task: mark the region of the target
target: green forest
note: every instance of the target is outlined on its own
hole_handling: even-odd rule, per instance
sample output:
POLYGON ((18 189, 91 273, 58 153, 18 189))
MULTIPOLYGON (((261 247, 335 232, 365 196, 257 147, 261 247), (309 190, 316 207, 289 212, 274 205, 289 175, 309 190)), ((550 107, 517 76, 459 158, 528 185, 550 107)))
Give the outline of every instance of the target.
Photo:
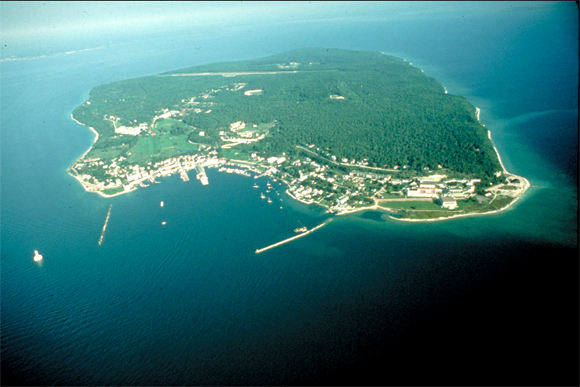
POLYGON ((255 60, 202 65, 158 75, 120 81, 96 87, 90 92, 90 104, 86 103, 73 110, 74 118, 98 131, 100 136, 95 148, 103 148, 138 142, 141 136, 115 135, 112 122, 103 120, 105 116, 120 117, 119 125, 135 126, 139 123, 149 123, 166 109, 181 111, 180 123, 172 125, 172 135, 188 135, 192 142, 221 145, 219 131, 228 129, 231 123, 241 121, 251 124, 275 123, 263 140, 235 148, 265 155, 279 155, 283 152, 292 153, 297 145, 314 145, 325 155, 368 161, 369 165, 392 168, 396 165, 419 171, 426 169, 435 170, 439 166, 463 174, 480 177, 486 181, 496 181, 494 173, 502 170, 485 128, 477 121, 474 106, 463 97, 446 94, 441 84, 404 60, 377 52, 314 48, 297 50, 255 60), (239 72, 234 76, 185 74, 239 72), (259 94, 245 95, 247 90, 263 90, 259 94), (245 84, 243 88, 235 90, 234 84, 245 84), (198 108, 211 113, 197 112, 192 108, 198 108), (207 132, 202 138, 198 135, 199 130, 207 132), (188 102, 195 97, 195 103, 188 102))

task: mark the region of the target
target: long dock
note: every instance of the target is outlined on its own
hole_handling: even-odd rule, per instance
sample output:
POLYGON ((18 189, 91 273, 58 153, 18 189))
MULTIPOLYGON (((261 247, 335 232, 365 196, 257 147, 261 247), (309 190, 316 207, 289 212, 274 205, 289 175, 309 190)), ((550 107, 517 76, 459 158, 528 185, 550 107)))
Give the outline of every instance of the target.
POLYGON ((112 207, 112 203, 109 208, 107 216, 104 224, 100 238, 98 243, 99 247, 102 243, 106 229, 109 219, 112 207))
POLYGON ((321 224, 305 232, 279 242, 260 249, 256 249, 255 253, 258 254, 267 250, 277 247, 281 245, 302 237, 322 227, 331 221, 333 219, 328 219, 328 220, 321 224))

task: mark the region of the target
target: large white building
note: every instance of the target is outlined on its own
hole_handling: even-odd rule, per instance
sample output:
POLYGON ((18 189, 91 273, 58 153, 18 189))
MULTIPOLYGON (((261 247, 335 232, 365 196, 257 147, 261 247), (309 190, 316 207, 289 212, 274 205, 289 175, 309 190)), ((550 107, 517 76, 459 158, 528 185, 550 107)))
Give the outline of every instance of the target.
POLYGON ((147 125, 146 123, 142 123, 137 127, 129 127, 121 126, 117 128, 115 128, 115 133, 130 135, 139 135, 141 130, 146 130, 148 126, 147 125))
POLYGON ((404 191, 405 195, 408 197, 437 197, 436 189, 434 188, 424 188, 420 187, 418 188, 409 188, 404 191))
POLYGON ((454 209, 458 207, 456 200, 452 197, 448 196, 443 196, 439 198, 439 202, 442 208, 454 209))

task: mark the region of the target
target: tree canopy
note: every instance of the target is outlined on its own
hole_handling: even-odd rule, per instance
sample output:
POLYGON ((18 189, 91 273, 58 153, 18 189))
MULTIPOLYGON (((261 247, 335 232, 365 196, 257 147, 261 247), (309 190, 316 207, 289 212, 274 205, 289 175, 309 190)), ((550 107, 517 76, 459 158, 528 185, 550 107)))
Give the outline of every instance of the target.
POLYGON ((263 140, 245 146, 245 150, 272 154, 291 151, 298 145, 313 144, 323 152, 341 158, 368 160, 370 165, 386 166, 405 165, 412 169, 435 169, 440 165, 451 170, 492 180, 501 167, 486 130, 477 120, 474 106, 463 97, 447 94, 440 83, 403 60, 377 52, 314 48, 306 48, 254 60, 210 64, 169 72, 164 74, 121 81, 95 87, 90 94, 90 104, 85 103, 72 112, 76 119, 94 128, 101 134, 96 145, 103 147, 118 143, 111 140, 114 130, 112 122, 104 120, 105 116, 119 117, 118 125, 135 126, 139 123, 150 123, 166 109, 180 111, 182 124, 171 128, 177 134, 185 134, 204 143, 219 141, 219 131, 227 129, 232 122, 242 121, 249 124, 275 123, 263 140), (208 134, 202 138, 198 135, 200 130, 208 134), (245 93, 251 90, 261 90, 255 93, 245 93))

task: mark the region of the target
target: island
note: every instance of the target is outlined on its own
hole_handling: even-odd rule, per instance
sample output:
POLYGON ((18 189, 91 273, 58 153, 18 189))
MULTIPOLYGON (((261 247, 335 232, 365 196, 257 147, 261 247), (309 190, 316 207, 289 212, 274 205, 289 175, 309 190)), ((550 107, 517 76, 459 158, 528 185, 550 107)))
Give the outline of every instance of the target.
POLYGON ((491 134, 479 120, 480 110, 463 97, 449 94, 439 82, 405 60, 378 52, 320 48, 305 48, 254 60, 210 64, 97 86, 90 93, 90 99, 72 111, 71 118, 95 132, 95 144, 68 169, 86 190, 110 197, 158 182, 158 177, 179 173, 184 182, 189 180, 188 171, 193 171, 202 185, 210 184, 204 168, 216 167, 220 171, 258 178, 264 176, 285 182, 289 196, 306 203, 315 203, 338 215, 368 209, 382 210, 394 218, 404 220, 436 220, 459 216, 495 212, 508 207, 530 187, 526 179, 507 172, 491 139, 491 134))

